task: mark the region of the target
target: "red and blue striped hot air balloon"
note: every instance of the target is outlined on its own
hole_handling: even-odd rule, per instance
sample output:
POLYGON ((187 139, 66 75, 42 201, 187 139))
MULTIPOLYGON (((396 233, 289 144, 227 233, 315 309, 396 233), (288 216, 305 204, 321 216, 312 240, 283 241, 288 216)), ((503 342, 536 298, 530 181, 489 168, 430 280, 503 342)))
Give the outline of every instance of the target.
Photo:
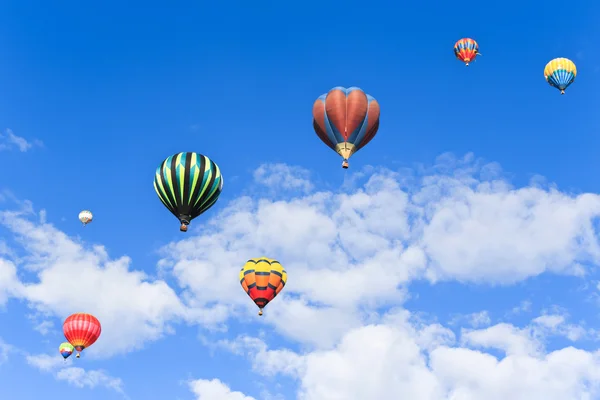
POLYGON ((454 51, 456 58, 463 62, 468 66, 470 62, 474 60, 479 54, 480 56, 478 45, 476 41, 470 38, 462 38, 455 43, 454 47, 454 51))
POLYGON ((342 87, 335 87, 327 93, 320 96, 313 105, 313 126, 316 133, 323 142, 343 157, 342 168, 348 168, 348 160, 350 156, 362 148, 373 139, 379 129, 380 108, 378 102, 372 97, 359 88, 355 87, 346 88, 342 87))

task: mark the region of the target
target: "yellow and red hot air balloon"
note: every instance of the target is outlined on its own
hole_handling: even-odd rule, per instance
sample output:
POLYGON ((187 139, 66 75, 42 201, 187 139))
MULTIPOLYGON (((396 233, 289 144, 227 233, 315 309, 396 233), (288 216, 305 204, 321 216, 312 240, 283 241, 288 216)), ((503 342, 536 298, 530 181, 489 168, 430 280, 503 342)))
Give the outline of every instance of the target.
POLYGON ((359 88, 353 87, 347 89, 343 87, 335 87, 327 93, 320 96, 313 105, 313 127, 319 137, 324 143, 343 157, 342 167, 346 169, 349 165, 347 159, 370 142, 376 134, 379 128, 380 108, 378 102, 359 88))
POLYGON ((92 315, 84 313, 76 313, 69 316, 63 323, 63 332, 66 339, 74 348, 78 352, 76 357, 80 359, 80 352, 95 343, 101 334, 101 325, 98 319, 92 315))
POLYGON ((278 261, 264 257, 249 259, 241 270, 239 276, 241 285, 244 290, 260 309, 258 315, 263 315, 263 308, 279 294, 284 287, 287 281, 287 273, 278 261))
POLYGON ((468 66, 470 62, 474 60, 479 54, 480 56, 478 45, 476 41, 472 39, 468 38, 462 38, 455 43, 454 47, 454 51, 456 58, 463 62, 468 66))

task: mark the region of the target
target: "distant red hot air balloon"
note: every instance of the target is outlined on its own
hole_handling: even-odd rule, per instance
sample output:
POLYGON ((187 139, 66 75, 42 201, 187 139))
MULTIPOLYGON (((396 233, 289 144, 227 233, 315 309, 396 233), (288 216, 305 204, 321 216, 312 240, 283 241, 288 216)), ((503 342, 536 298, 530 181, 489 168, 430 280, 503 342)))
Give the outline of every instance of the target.
POLYGON ((79 353, 75 356, 80 359, 80 352, 95 343, 101 334, 101 325, 98 319, 92 315, 84 313, 75 313, 68 317, 63 324, 63 332, 66 339, 75 349, 79 353))
POLYGON ((369 143, 377 133, 379 127, 380 109, 378 102, 372 97, 359 88, 353 87, 347 89, 343 87, 335 87, 327 93, 320 96, 313 105, 313 128, 321 140, 328 146, 343 157, 342 168, 348 168, 348 161, 349 157, 369 143))

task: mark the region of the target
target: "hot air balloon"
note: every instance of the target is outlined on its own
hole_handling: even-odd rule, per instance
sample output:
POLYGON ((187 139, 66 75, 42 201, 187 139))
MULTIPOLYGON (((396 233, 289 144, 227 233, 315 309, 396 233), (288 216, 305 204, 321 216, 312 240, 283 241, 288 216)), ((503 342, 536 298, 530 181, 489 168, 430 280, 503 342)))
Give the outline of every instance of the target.
POLYGON ((78 352, 76 357, 80 359, 80 352, 95 343, 101 334, 101 325, 97 318, 92 315, 84 313, 76 313, 69 316, 63 323, 63 332, 66 339, 74 348, 78 352))
POLYGON ((313 105, 313 126, 316 133, 323 142, 343 157, 342 167, 347 169, 350 156, 362 148, 371 141, 378 131, 379 126, 380 108, 378 102, 371 96, 363 92, 360 88, 352 87, 347 89, 343 87, 335 87, 327 93, 320 96, 313 105))
POLYGON ((65 360, 73 353, 74 349, 74 348, 70 343, 66 342, 63 342, 59 347, 59 351, 65 360))
POLYGON ((548 83, 552 86, 560 90, 561 94, 565 94, 565 90, 573 83, 577 74, 577 70, 575 64, 570 60, 566 58, 555 58, 546 65, 544 71, 544 75, 548 83))
POLYGON ((474 60, 476 56, 481 55, 478 50, 478 45, 476 41, 472 39, 468 38, 462 38, 455 43, 454 47, 454 51, 456 58, 464 62, 468 66, 470 62, 474 60))
POLYGON ((88 210, 84 210, 79 213, 79 219, 83 224, 84 227, 93 220, 93 214, 88 210))
POLYGON ((185 152, 176 154, 165 159, 157 169, 154 180, 154 188, 160 199, 170 212, 178 218, 181 223, 180 230, 185 233, 190 222, 213 206, 219 197, 223 186, 223 179, 218 165, 204 155, 192 152, 185 152))
POLYGON ((284 287, 287 281, 287 273, 278 261, 264 257, 249 259, 241 270, 239 276, 241 285, 244 290, 260 309, 258 315, 263 315, 263 308, 278 295, 284 287))

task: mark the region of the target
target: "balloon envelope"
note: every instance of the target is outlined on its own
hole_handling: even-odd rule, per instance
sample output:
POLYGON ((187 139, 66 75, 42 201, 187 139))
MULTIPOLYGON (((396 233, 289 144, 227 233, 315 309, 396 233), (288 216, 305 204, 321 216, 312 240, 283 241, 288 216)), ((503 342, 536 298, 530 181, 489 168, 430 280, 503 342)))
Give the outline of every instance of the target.
POLYGON ((570 60, 566 58, 557 58, 552 60, 545 66, 544 75, 547 81, 551 86, 556 88, 561 91, 561 95, 565 93, 566 88, 570 86, 574 81, 577 74, 577 70, 575 64, 570 60))
MULTIPOLYGON (((84 313, 75 313, 66 318, 63 324, 63 333, 68 342, 79 352, 95 343, 101 334, 101 325, 98 319, 92 315, 84 313)), ((77 354, 77 358, 79 358, 79 354, 77 354)))
POLYGON ((243 289, 260 309, 259 315, 262 315, 262 309, 279 294, 284 287, 287 281, 287 272, 278 261, 264 257, 249 259, 241 270, 239 276, 240 282, 243 289))
POLYGON ((470 62, 474 60, 479 53, 478 45, 476 41, 470 38, 462 38, 455 43, 454 47, 454 51, 456 58, 463 62, 468 66, 470 62))
POLYGON ((181 223, 181 230, 186 231, 189 223, 195 218, 205 212, 215 204, 221 193, 223 185, 223 179, 218 165, 204 155, 191 152, 174 154, 165 159, 156 170, 154 181, 154 188, 159 198, 164 205, 181 223))
POLYGON ((313 126, 316 133, 323 142, 343 157, 343 167, 347 169, 349 157, 370 142, 376 134, 379 128, 380 108, 378 102, 359 88, 353 87, 347 89, 343 87, 335 87, 327 93, 320 96, 313 105, 313 126))
POLYGON ((80 212, 78 217, 80 221, 84 224, 84 226, 93 221, 93 214, 88 210, 84 210, 80 212))
POLYGON ((65 360, 73 353, 74 349, 74 348, 70 343, 66 342, 63 342, 59 347, 59 351, 65 360))

